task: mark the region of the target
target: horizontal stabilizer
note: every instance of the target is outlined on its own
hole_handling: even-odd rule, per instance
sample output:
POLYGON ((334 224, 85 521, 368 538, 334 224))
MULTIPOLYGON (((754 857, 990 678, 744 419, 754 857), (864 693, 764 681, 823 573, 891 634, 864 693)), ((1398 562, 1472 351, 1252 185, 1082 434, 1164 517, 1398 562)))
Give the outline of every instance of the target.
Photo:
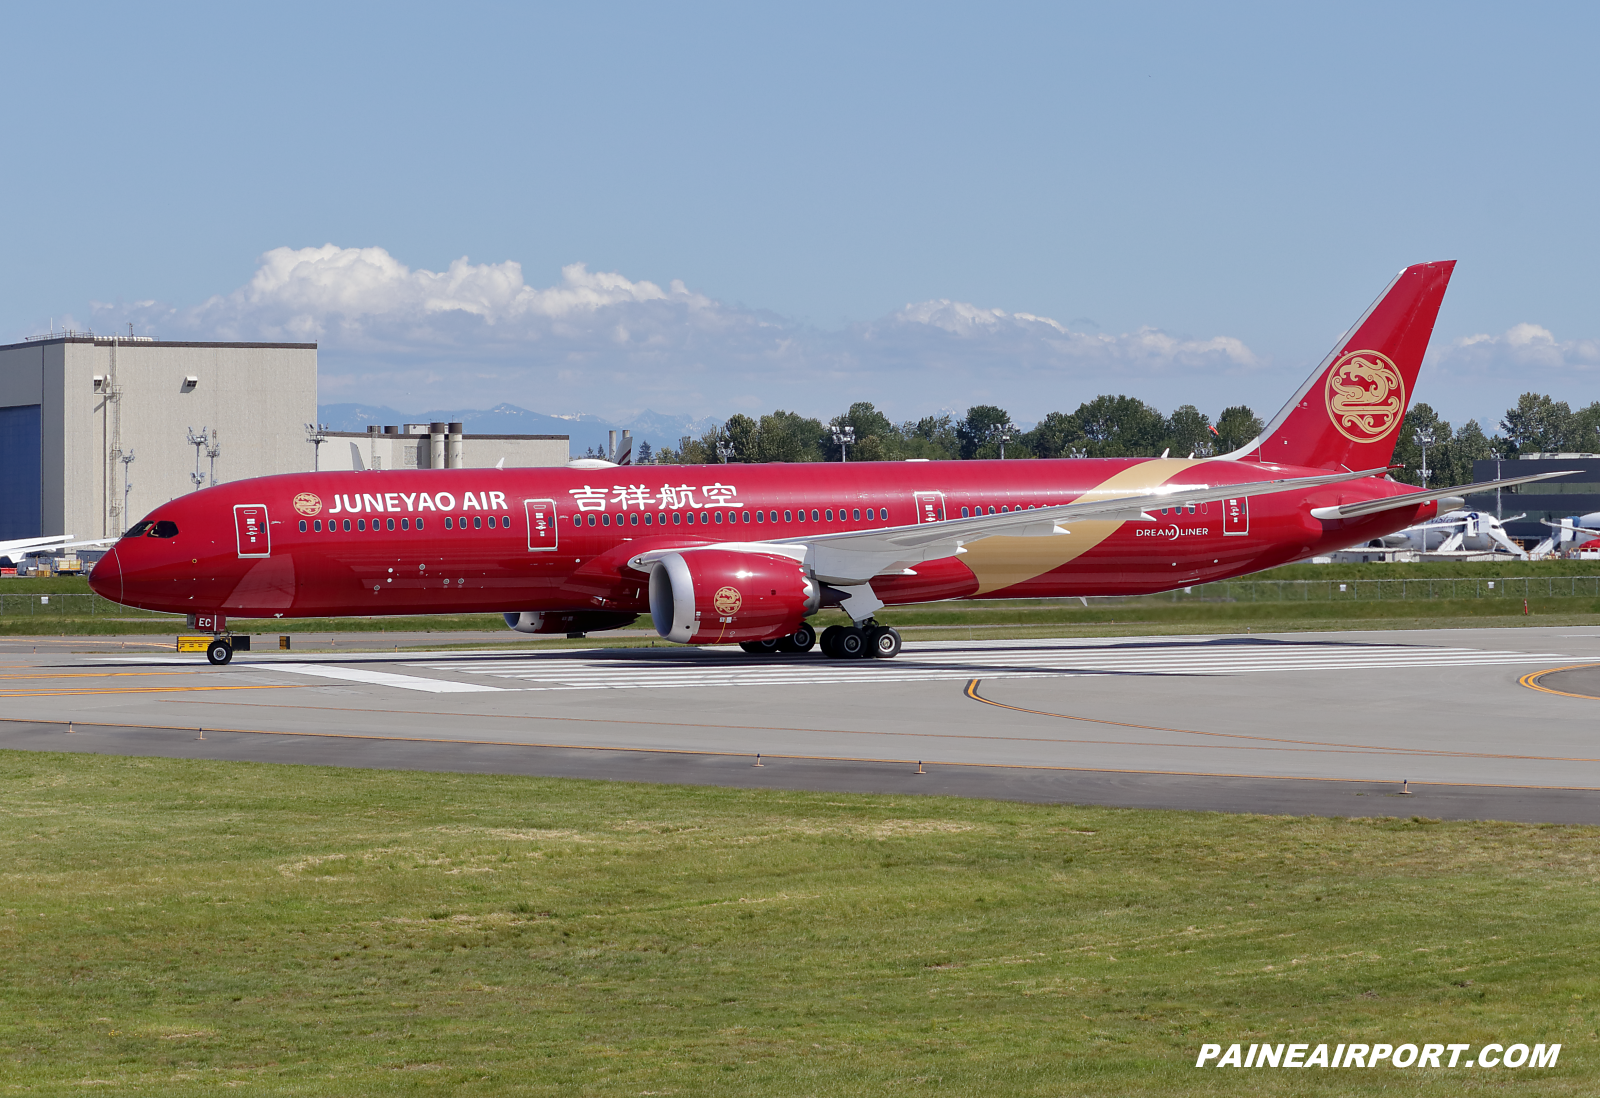
POLYGON ((1509 487, 1575 474, 1577 470, 1569 470, 1420 491, 1401 495, 1349 504, 1314 508, 1310 512, 1312 517, 1324 521, 1357 518, 1390 510, 1418 505, 1452 497, 1461 497, 1488 489, 1509 487))

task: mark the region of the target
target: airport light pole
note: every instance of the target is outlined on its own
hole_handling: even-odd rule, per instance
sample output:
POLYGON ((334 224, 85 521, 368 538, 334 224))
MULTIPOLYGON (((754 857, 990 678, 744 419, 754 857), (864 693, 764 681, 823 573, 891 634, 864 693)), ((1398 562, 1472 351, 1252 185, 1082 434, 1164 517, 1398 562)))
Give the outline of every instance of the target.
POLYGON ((832 427, 832 436, 835 443, 841 450, 841 462, 847 461, 847 448, 855 443, 855 431, 854 426, 832 427))
POLYGON ((1432 428, 1420 428, 1414 432, 1414 436, 1421 449, 1421 458, 1420 473, 1422 481, 1422 488, 1426 490, 1428 481, 1429 471, 1426 458, 1427 448, 1435 443, 1435 436, 1432 428))
POLYGON ((1012 440, 1015 429, 1015 425, 1009 421, 1005 423, 995 425, 990 428, 990 437, 999 443, 999 460, 1005 460, 1005 446, 1007 442, 1012 440))
POLYGON ((719 434, 715 440, 715 448, 721 463, 728 464, 735 451, 731 440, 719 434))
POLYGON ((307 439, 314 447, 314 471, 319 471, 320 446, 326 441, 327 427, 319 423, 306 423, 307 439))
POLYGON ((189 477, 197 490, 203 486, 204 478, 200 471, 200 465, 201 453, 208 441, 208 430, 204 425, 198 435, 190 427, 188 431, 188 444, 195 446, 196 450, 196 461, 195 470, 189 477))

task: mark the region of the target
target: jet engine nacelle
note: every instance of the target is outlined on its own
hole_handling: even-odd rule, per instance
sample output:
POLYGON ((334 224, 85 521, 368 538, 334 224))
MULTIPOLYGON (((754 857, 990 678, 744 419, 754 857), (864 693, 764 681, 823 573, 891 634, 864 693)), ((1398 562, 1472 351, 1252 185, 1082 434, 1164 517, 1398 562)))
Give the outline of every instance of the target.
POLYGON ((508 628, 519 632, 533 634, 570 634, 621 628, 633 622, 638 615, 631 613, 592 611, 566 612, 545 612, 524 611, 503 613, 508 628))
POLYGON ((710 549, 667 553, 660 557, 650 572, 649 595, 653 625, 663 638, 680 643, 719 644, 776 639, 796 632, 806 614, 819 606, 820 589, 795 559, 777 554, 710 549))

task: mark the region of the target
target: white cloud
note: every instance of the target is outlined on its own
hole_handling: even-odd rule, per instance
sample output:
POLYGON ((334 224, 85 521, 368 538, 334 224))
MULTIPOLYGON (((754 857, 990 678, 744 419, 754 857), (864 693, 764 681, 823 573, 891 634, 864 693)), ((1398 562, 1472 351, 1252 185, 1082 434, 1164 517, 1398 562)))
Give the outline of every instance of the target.
POLYGON ((548 288, 529 285, 516 261, 476 264, 463 257, 439 272, 410 268, 383 249, 328 246, 270 250, 246 285, 192 307, 95 305, 97 323, 133 320, 141 331, 160 337, 319 342, 323 401, 376 401, 422 405, 507 401, 546 412, 583 410, 618 414, 642 408, 699 416, 786 408, 829 415, 856 399, 872 400, 899 417, 984 401, 1015 406, 1019 418, 1072 407, 1102 392, 1134 392, 1164 409, 1192 400, 1213 413, 1238 396, 1224 390, 1264 364, 1237 338, 1186 339, 1150 327, 1119 335, 1075 331, 1050 318, 942 299, 912 304, 878 321, 826 332, 768 313, 727 305, 670 280, 666 286, 572 263, 548 288))
POLYGON ((1524 322, 1513 326, 1498 336, 1485 333, 1466 336, 1434 349, 1430 364, 1445 374, 1504 374, 1529 380, 1548 370, 1553 377, 1600 368, 1600 341, 1592 339, 1558 340, 1550 330, 1540 325, 1524 322))

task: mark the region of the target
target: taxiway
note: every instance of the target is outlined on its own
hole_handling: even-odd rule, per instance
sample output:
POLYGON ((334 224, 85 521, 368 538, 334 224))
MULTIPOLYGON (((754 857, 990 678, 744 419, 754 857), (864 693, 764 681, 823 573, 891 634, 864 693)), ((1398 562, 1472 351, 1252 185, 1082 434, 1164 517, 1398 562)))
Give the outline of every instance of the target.
POLYGON ((1600 630, 1519 628, 1051 640, 914 642, 894 661, 831 661, 820 656, 754 657, 733 649, 650 648, 552 651, 256 652, 223 667, 151 648, 64 650, 67 638, 33 653, 12 637, 0 659, 0 747, 774 787, 955 794, 1028 800, 1244 811, 1600 822, 1599 698, 1600 630))

